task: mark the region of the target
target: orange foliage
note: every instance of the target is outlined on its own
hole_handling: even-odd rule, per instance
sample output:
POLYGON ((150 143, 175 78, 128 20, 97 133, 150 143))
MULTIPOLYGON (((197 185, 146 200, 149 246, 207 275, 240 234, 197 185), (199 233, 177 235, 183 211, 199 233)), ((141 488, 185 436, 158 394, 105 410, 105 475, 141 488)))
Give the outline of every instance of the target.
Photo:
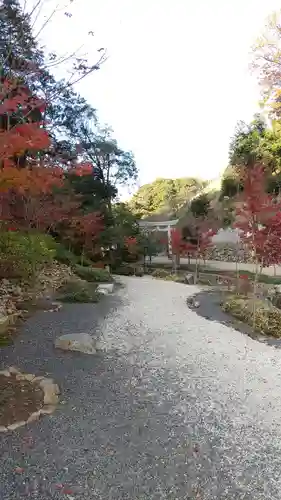
POLYGON ((20 156, 26 151, 38 151, 46 148, 50 145, 50 140, 47 132, 42 127, 42 122, 32 120, 34 111, 38 111, 37 115, 41 116, 40 110, 42 109, 43 101, 31 95, 30 91, 24 86, 12 81, 6 79, 0 83, 0 163, 1 167, 12 166, 15 164, 15 157, 20 156))

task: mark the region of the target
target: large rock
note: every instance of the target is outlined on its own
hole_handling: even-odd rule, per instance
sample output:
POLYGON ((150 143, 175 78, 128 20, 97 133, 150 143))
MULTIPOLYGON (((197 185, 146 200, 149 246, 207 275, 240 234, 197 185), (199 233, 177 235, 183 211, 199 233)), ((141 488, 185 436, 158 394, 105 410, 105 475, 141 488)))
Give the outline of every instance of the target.
POLYGON ((55 343, 55 347, 64 350, 76 351, 81 352, 87 354, 96 354, 96 341, 93 337, 86 333, 82 333, 78 334, 69 334, 63 335, 56 339, 55 343))
POLYGON ((188 284, 194 284, 194 278, 193 274, 186 274, 184 278, 185 283, 188 284))
POLYGON ((104 284, 99 284, 97 288, 97 292, 102 293, 102 294, 106 295, 113 292, 114 288, 114 284, 112 283, 102 283, 104 284))

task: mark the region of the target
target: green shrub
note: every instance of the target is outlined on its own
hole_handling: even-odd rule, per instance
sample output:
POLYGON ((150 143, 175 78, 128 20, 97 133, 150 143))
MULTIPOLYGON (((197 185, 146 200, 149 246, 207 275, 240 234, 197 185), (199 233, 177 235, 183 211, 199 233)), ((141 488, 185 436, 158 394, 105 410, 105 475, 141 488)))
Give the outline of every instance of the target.
POLYGON ((62 302, 77 303, 94 303, 98 302, 101 296, 96 290, 97 286, 93 284, 89 284, 88 282, 82 280, 76 279, 78 280, 71 280, 61 287, 59 291, 58 300, 62 302))
POLYGON ((70 250, 64 247, 64 245, 60 243, 56 243, 55 248, 56 253, 55 254, 55 258, 57 261, 67 265, 73 267, 77 265, 81 265, 84 267, 88 267, 93 265, 93 262, 89 259, 85 257, 78 256, 70 250))
POLYGON ((34 276, 35 274, 44 264, 51 263, 55 255, 55 250, 54 241, 50 236, 37 233, 29 234, 9 231, 0 233, 0 278, 9 278, 28 279, 34 276))
POLYGON ((112 278, 110 274, 107 270, 103 269, 90 267, 86 267, 79 265, 75 265, 74 270, 75 272, 80 278, 90 282, 108 282, 112 281, 112 278))
POLYGON ((152 276, 155 278, 164 279, 166 279, 171 275, 170 272, 164 269, 156 269, 152 272, 152 276))
POLYGON ((74 266, 79 263, 79 259, 74 253, 67 249, 61 244, 57 242, 56 247, 55 259, 59 262, 70 266, 74 266))
POLYGON ((115 268, 114 269, 114 273, 118 275, 128 276, 132 276, 135 274, 135 270, 134 266, 128 265, 123 264, 123 265, 118 266, 115 268))
MULTIPOLYGON (((255 330, 263 334, 279 338, 281 335, 281 311, 277 308, 264 301, 256 300, 255 309, 255 330)), ((228 312, 238 319, 252 326, 254 325, 253 304, 253 299, 245 297, 231 296, 223 303, 222 307, 225 312, 228 312)))

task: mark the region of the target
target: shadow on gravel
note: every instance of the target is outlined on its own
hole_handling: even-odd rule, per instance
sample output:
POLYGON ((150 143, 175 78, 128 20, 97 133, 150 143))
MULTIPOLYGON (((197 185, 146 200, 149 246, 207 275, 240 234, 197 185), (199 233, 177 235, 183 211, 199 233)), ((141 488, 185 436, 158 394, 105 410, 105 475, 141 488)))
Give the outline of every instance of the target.
POLYGON ((277 348, 281 348, 281 339, 277 339, 272 337, 265 337, 258 333, 254 332, 250 326, 236 319, 229 314, 225 313, 221 308, 222 296, 220 292, 212 290, 200 292, 192 297, 196 300, 200 305, 196 308, 188 306, 198 315, 212 321, 218 322, 227 326, 231 327, 240 332, 249 336, 253 339, 266 344, 277 348))
MULTIPOLYGON (((80 304, 80 303, 75 304, 65 303, 60 311, 56 312, 42 311, 37 311, 24 322, 19 328, 17 336, 14 341, 14 344, 0 348, 0 366, 5 367, 9 365, 15 365, 27 371, 39 375, 48 372, 61 376, 61 370, 68 369, 74 354, 62 352, 54 349, 54 341, 58 336, 70 333, 88 333, 94 337, 100 335, 100 326, 107 316, 111 314, 113 310, 119 308, 122 303, 122 297, 114 294, 102 297, 101 301, 97 303, 80 304)), ((80 355, 82 363, 83 356, 80 355)))

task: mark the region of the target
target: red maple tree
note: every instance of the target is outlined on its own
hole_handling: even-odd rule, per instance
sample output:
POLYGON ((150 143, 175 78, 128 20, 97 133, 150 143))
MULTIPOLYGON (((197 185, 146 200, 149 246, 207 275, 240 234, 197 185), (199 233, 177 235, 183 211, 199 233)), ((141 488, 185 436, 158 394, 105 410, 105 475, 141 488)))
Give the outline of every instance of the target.
POLYGON ((236 220, 235 227, 239 229, 240 236, 244 244, 252 253, 254 263, 261 268, 267 266, 278 264, 281 260, 281 202, 275 197, 266 192, 266 177, 264 169, 262 165, 258 165, 252 168, 247 169, 244 175, 244 189, 240 199, 240 204, 236 209, 236 220))
POLYGON ((255 329, 256 313, 256 306, 257 286, 262 267, 280 263, 281 259, 281 204, 279 200, 266 192, 266 177, 264 169, 262 165, 257 165, 246 170, 244 174, 244 189, 241 198, 241 205, 236 210, 236 226, 239 230, 242 241, 247 248, 252 252, 253 260, 255 267, 255 273, 253 289, 253 325, 255 329))
POLYGON ((124 240, 125 245, 127 249, 130 254, 135 255, 137 254, 137 238, 132 236, 130 237, 125 237, 124 240))
POLYGON ((68 237, 75 245, 79 246, 82 250, 82 255, 88 254, 89 256, 95 253, 97 242, 98 237, 104 226, 103 221, 102 215, 96 212, 92 212, 87 214, 79 214, 73 217, 69 225, 68 237))
POLYGON ((10 80, 5 78, 0 80, 0 168, 17 166, 18 160, 27 151, 34 153, 35 152, 49 147, 50 141, 47 131, 43 128, 41 120, 41 112, 45 102, 33 95, 27 87, 16 80, 10 80))

